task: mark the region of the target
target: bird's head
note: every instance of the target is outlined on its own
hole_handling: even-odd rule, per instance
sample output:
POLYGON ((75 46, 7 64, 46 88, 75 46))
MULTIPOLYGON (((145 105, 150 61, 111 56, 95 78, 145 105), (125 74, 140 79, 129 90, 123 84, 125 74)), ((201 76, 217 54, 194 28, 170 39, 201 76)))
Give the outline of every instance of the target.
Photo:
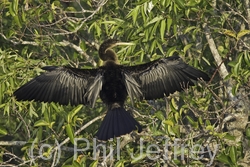
POLYGON ((116 39, 107 39, 109 40, 105 40, 100 46, 99 50, 99 54, 100 58, 104 61, 108 61, 108 60, 117 62, 117 57, 115 52, 111 49, 114 47, 120 45, 134 45, 133 43, 123 42, 120 41, 116 39))

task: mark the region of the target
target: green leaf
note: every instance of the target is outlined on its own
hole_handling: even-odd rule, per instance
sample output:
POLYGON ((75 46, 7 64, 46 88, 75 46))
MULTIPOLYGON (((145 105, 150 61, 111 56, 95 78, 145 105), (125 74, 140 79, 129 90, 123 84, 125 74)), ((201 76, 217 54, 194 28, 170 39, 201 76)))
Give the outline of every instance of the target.
MULTIPOLYGON (((1 108, 2 108, 7 104, 3 103, 5 104, 1 104, 0 107, 1 108)), ((1 95, 0 94, 0 96, 1 96, 1 95)))
POLYGON ((226 35, 236 38, 236 33, 230 30, 225 30, 224 33, 226 35))
POLYGON ((68 123, 70 123, 75 115, 82 109, 83 105, 78 105, 77 107, 72 110, 72 111, 68 113, 67 120, 68 123))
POLYGON ((211 124, 206 121, 206 124, 208 124, 206 127, 206 130, 210 131, 214 131, 214 126, 210 125, 209 124, 211 124))
POLYGON ((68 136, 69 137, 72 144, 74 144, 74 132, 72 126, 69 124, 67 124, 66 127, 66 132, 68 136))
POLYGON ((20 29, 22 27, 20 22, 19 17, 18 15, 14 16, 13 17, 15 22, 18 26, 20 29))
POLYGON ((211 64, 209 60, 203 56, 202 59, 203 60, 210 66, 211 66, 211 64))
POLYGON ((244 61, 245 61, 248 67, 250 67, 250 54, 246 51, 245 51, 244 55, 243 58, 244 56, 244 61))
POLYGON ((54 110, 58 113, 60 113, 59 106, 54 103, 50 103, 50 104, 54 110))
POLYGON ((198 122, 194 121, 193 118, 192 118, 189 116, 187 116, 187 118, 189 122, 194 128, 198 128, 198 122))
MULTIPOLYGON (((211 126, 211 122, 209 120, 205 120, 205 124, 208 126, 211 126)), ((212 127, 212 129, 213 129, 213 128, 212 127)))
POLYGON ((250 137, 250 127, 246 128, 246 135, 249 139, 250 137))
POLYGON ((33 117, 33 115, 36 117, 38 117, 37 112, 36 114, 35 109, 32 103, 30 103, 29 112, 30 117, 33 117))
POLYGON ((184 1, 185 0, 174 0, 174 1, 180 8, 184 9, 185 8, 184 1))
POLYGON ((161 25, 160 30, 161 40, 164 41, 165 30, 166 28, 166 23, 165 19, 163 20, 161 20, 161 25))
POLYGON ((231 135, 228 133, 227 132, 223 138, 226 139, 234 141, 236 137, 232 135, 231 135))
POLYGON ((108 24, 117 25, 117 22, 113 20, 106 20, 101 23, 103 24, 108 24))
POLYGON ((239 73, 239 69, 240 70, 243 57, 243 55, 241 54, 238 59, 236 64, 235 65, 233 69, 233 73, 236 75, 240 74, 239 73))
POLYGON ((166 54, 166 55, 171 56, 177 51, 176 48, 176 46, 174 46, 169 49, 168 50, 166 54))
POLYGON ((18 12, 19 0, 13 0, 10 4, 10 12, 12 16, 18 15, 18 12))
POLYGON ((172 126, 172 129, 176 136, 180 137, 180 126, 178 125, 174 125, 176 126, 172 126))
POLYGON ((48 16, 48 19, 51 24, 54 18, 54 15, 51 11, 48 16))
POLYGON ((0 135, 7 135, 8 133, 6 129, 4 127, 0 126, 0 135))
POLYGON ((184 34, 185 34, 191 31, 192 30, 198 28, 195 26, 190 26, 192 27, 187 27, 184 32, 184 34))
POLYGON ((163 123, 167 125, 174 126, 174 122, 170 120, 164 120, 163 123))
POLYGON ((170 105, 171 111, 178 112, 177 110, 178 106, 176 103, 174 98, 172 98, 171 101, 170 105))
POLYGON ((10 106, 9 105, 5 105, 4 112, 5 115, 7 113, 9 116, 10 112, 10 106))
POLYGON ((137 163, 141 161, 148 156, 147 155, 146 153, 141 153, 143 154, 138 156, 134 155, 136 156, 132 159, 131 164, 133 164, 137 163))
POLYGON ((235 95, 236 95, 239 88, 241 84, 242 83, 237 83, 237 84, 233 86, 232 90, 232 94, 235 95))
POLYGON ((40 120, 36 121, 34 125, 35 127, 42 126, 49 126, 49 123, 44 120, 40 120))
POLYGON ((237 151, 235 146, 230 146, 229 151, 229 155, 231 160, 235 165, 237 161, 237 151))
POLYGON ((22 8, 22 16, 21 17, 23 22, 26 22, 26 14, 23 10, 22 8))
POLYGON ((114 167, 124 167, 125 160, 119 160, 115 165, 114 167))
POLYGON ((131 11, 129 13, 126 17, 127 18, 132 17, 133 23, 134 24, 135 24, 137 19, 139 8, 140 10, 140 6, 139 5, 137 6, 131 11))
POLYGON ((174 113, 174 117, 176 122, 178 122, 180 117, 180 116, 179 112, 175 112, 177 113, 174 113))
POLYGON ((223 153, 221 155, 220 153, 217 157, 218 160, 223 163, 227 164, 231 164, 229 157, 223 153))
POLYGON ((238 41, 241 37, 245 36, 245 35, 250 33, 250 30, 241 30, 237 35, 237 37, 238 41))
MULTIPOLYGON (((156 39, 155 38, 155 34, 157 34, 157 30, 158 32, 157 28, 160 23, 160 21, 157 21, 154 25, 151 31, 150 36, 150 40, 156 39)), ((155 46, 157 42, 157 40, 152 41, 155 42, 155 46)), ((154 46, 152 51, 151 49, 152 52, 150 53, 152 53, 155 48, 154 46)))
POLYGON ((193 46, 193 44, 189 44, 185 46, 183 50, 184 52, 185 55, 186 53, 186 51, 193 46))
POLYGON ((170 28, 172 24, 172 20, 173 22, 172 18, 167 18, 167 32, 169 33, 170 32, 170 28))
POLYGON ((198 121, 200 125, 204 125, 203 118, 199 116, 198 119, 198 121))
POLYGON ((155 41, 157 40, 154 40, 151 45, 150 48, 150 53, 153 53, 156 47, 157 42, 155 41))
POLYGON ((99 25, 95 24, 95 30, 97 34, 98 37, 100 37, 100 36, 102 32, 102 31, 99 25))
POLYGON ((154 116, 158 118, 158 119, 163 121, 164 119, 165 121, 165 118, 162 112, 163 111, 158 111, 154 113, 154 116))
POLYGON ((167 130, 170 135, 175 136, 176 135, 174 130, 172 126, 167 126, 167 130))
POLYGON ((189 7, 197 6, 201 1, 202 0, 189 0, 185 5, 189 7))
POLYGON ((90 167, 97 167, 98 165, 98 160, 93 161, 90 165, 90 167))
POLYGON ((162 16, 158 16, 154 18, 146 24, 148 25, 147 26, 154 23, 159 21, 163 19, 163 17, 162 16))

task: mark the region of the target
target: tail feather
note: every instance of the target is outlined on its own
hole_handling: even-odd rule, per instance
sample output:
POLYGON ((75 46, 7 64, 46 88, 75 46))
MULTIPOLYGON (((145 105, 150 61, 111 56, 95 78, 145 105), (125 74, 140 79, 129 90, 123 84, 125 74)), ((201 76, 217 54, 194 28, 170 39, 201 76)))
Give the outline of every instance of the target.
POLYGON ((134 130, 138 130, 138 132, 141 132, 142 129, 140 125, 124 108, 120 107, 116 108, 114 108, 108 111, 98 131, 96 135, 99 140, 105 140, 105 141, 115 137, 119 137, 119 136, 127 134, 133 131, 134 130))

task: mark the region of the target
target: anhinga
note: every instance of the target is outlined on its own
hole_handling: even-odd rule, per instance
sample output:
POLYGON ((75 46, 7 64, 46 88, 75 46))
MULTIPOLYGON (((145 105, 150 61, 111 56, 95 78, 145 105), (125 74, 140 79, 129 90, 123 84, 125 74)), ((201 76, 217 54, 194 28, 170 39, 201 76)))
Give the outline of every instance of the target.
POLYGON ((207 74, 186 64, 177 56, 173 56, 156 60, 145 64, 133 66, 123 66, 118 63, 116 54, 111 48, 117 45, 126 44, 113 39, 109 39, 102 43, 99 49, 99 56, 104 61, 104 65, 95 69, 80 69, 69 67, 64 67, 48 66, 41 68, 48 71, 36 77, 15 91, 14 94, 17 100, 33 100, 43 102, 57 102, 63 105, 68 105, 89 104, 93 107, 99 95, 108 108, 107 113, 97 133, 97 138, 100 140, 107 140, 111 138, 116 137, 129 133, 134 130, 141 131, 141 126, 124 108, 124 103, 128 95, 131 99, 132 102, 134 98, 148 100, 161 98, 177 91, 182 91, 183 87, 192 86, 195 84, 191 80, 197 80, 200 78, 206 81, 210 79, 207 74))

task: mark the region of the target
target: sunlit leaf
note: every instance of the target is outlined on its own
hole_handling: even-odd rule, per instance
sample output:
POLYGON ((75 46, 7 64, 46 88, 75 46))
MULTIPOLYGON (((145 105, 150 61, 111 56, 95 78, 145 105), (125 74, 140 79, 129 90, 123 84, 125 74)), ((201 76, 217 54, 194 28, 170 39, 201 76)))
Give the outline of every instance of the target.
POLYGON ((44 120, 40 120, 36 121, 34 125, 35 127, 42 126, 49 126, 49 123, 44 120))
POLYGON ((174 126, 174 122, 170 120, 164 120, 163 123, 171 126, 174 126))
POLYGON ((177 110, 178 106, 176 103, 175 99, 173 98, 172 97, 170 105, 171 111, 178 112, 177 110))
POLYGON ((166 55, 171 56, 176 52, 176 46, 174 46, 169 49, 168 50, 166 54, 166 55))
POLYGON ((124 162, 126 161, 123 160, 119 160, 115 165, 114 167, 124 167, 124 162))
POLYGON ((158 119, 162 120, 165 120, 165 118, 162 112, 160 111, 156 111, 158 112, 154 113, 154 117, 155 115, 158 119))
POLYGON ((90 165, 90 167, 97 167, 99 162, 97 161, 99 160, 97 160, 93 161, 90 165))
POLYGON ((171 26, 172 24, 172 20, 173 22, 172 18, 167 18, 167 31, 169 34, 171 26))
POLYGON ((191 31, 192 30, 198 28, 195 26, 189 26, 191 27, 187 27, 184 32, 184 34, 185 34, 191 31))
POLYGON ((166 27, 166 21, 165 20, 161 20, 160 32, 161 36, 161 40, 164 40, 165 31, 166 27))
POLYGON ((8 133, 6 129, 7 128, 3 128, 5 127, 0 126, 0 135, 7 135, 8 133))
POLYGON ((163 17, 161 16, 156 16, 156 17, 152 19, 152 20, 147 23, 147 26, 154 23, 159 21, 163 19, 163 17))
POLYGON ((82 109, 83 105, 78 105, 77 107, 72 110, 72 111, 68 113, 67 119, 68 123, 70 123, 75 115, 82 109))
POLYGON ((184 1, 185 0, 174 0, 175 3, 181 8, 185 8, 184 1))
POLYGON ((225 30, 224 33, 226 35, 236 38, 236 33, 230 30, 225 30))
POLYGON ((184 47, 183 52, 184 50, 184 54, 186 54, 186 51, 194 45, 192 44, 188 44, 184 47))
POLYGON ((74 132, 72 126, 69 124, 67 124, 65 130, 66 128, 66 132, 68 136, 69 137, 72 144, 74 144, 74 132))
POLYGON ((250 30, 241 30, 237 35, 237 39, 239 39, 247 34, 250 34, 250 30))

